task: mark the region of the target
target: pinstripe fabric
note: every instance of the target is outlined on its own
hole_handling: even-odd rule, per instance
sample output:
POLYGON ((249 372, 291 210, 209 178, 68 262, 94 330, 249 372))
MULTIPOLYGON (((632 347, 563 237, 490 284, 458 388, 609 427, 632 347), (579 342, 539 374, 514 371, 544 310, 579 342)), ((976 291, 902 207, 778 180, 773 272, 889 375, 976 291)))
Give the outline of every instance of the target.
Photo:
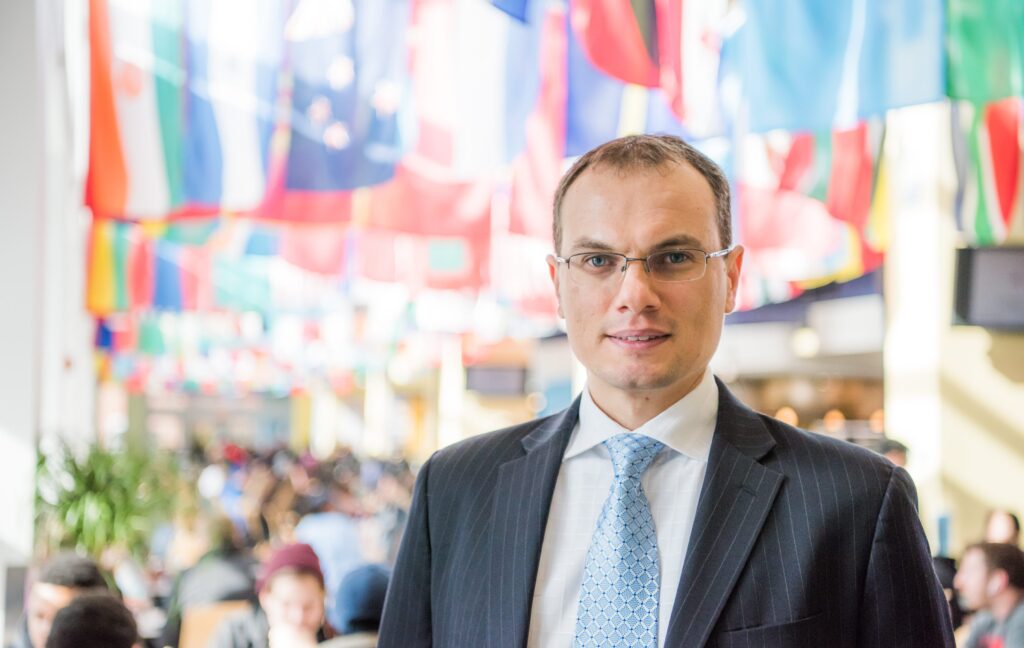
MULTIPOLYGON (((906 473, 870 452, 842 442, 803 432, 746 409, 721 384, 718 422, 686 560, 665 643, 673 647, 849 647, 864 646, 934 648, 954 645, 945 600, 932 570, 928 548, 916 514, 916 492, 906 473)), ((436 453, 420 472, 406 533, 387 599, 379 644, 383 648, 432 646, 458 648, 525 647, 536 569, 557 472, 577 414, 578 403, 558 415, 465 441, 436 453)))

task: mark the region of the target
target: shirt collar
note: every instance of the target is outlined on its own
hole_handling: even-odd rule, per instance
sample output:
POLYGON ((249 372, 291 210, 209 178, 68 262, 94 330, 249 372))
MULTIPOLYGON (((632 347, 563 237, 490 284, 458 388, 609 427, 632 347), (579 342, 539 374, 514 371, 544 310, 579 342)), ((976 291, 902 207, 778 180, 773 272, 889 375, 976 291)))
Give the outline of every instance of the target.
MULTIPOLYGON (((673 450, 695 460, 707 462, 717 417, 718 405, 718 388, 710 370, 706 370, 698 386, 678 401, 632 432, 658 440, 673 450)), ((588 451, 615 435, 630 432, 613 420, 598 407, 591 397, 588 389, 584 389, 581 399, 578 423, 563 457, 564 461, 588 451)))

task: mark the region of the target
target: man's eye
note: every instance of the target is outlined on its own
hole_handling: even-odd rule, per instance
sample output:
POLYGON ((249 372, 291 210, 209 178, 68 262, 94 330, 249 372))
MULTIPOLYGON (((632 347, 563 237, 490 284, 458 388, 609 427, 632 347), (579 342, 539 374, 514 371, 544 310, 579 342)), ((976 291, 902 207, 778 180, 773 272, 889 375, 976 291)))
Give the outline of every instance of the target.
POLYGON ((607 267, 613 264, 612 256, 603 254, 595 254, 593 255, 588 255, 583 258, 583 264, 595 269, 607 267))
POLYGON ((670 265, 677 265, 692 262, 694 257, 692 253, 685 251, 670 251, 663 254, 663 261, 670 265))

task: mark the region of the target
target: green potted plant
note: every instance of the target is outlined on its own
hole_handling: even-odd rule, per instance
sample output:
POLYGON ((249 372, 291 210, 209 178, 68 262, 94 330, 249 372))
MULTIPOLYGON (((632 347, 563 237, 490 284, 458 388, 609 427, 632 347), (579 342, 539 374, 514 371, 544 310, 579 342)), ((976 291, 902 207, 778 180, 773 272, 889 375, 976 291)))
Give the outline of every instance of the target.
POLYGON ((78 453, 64 442, 51 456, 40 454, 37 466, 36 513, 37 546, 45 553, 71 548, 99 558, 107 550, 124 551, 138 558, 144 558, 155 525, 170 518, 176 491, 177 476, 172 457, 135 450, 109 450, 95 443, 78 453))

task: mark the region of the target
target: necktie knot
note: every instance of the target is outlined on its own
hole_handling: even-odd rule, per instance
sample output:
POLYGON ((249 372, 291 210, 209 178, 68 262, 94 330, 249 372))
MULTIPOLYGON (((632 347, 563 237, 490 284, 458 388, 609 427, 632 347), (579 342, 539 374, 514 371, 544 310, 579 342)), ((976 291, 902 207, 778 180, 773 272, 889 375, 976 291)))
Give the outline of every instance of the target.
POLYGON ((661 442, 641 434, 623 433, 607 439, 604 444, 610 455, 614 473, 616 479, 620 480, 640 477, 664 446, 661 442))

